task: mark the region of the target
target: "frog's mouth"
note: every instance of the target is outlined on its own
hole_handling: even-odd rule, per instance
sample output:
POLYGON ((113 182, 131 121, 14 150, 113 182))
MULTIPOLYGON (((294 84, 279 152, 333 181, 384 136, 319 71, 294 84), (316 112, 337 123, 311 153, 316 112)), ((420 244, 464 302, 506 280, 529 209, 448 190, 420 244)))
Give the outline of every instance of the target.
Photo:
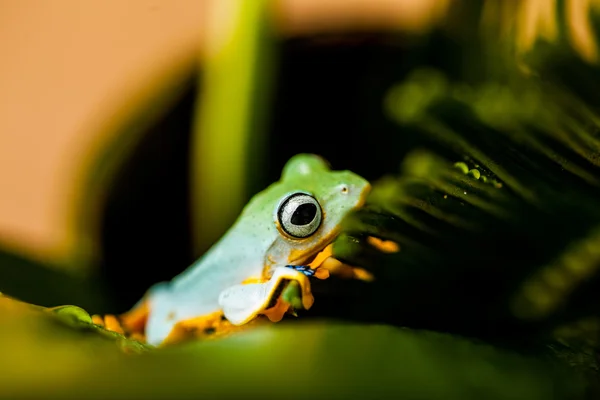
POLYGON ((317 251, 313 254, 307 257, 303 260, 296 263, 293 265, 308 265, 312 264, 320 253, 324 251, 324 248, 317 251))
POLYGON ((303 266, 309 266, 314 269, 318 268, 326 259, 332 256, 332 251, 333 243, 339 234, 339 232, 334 232, 331 236, 331 240, 326 240, 323 245, 316 248, 309 252, 309 253, 295 259, 290 260, 289 263, 290 265, 303 266))

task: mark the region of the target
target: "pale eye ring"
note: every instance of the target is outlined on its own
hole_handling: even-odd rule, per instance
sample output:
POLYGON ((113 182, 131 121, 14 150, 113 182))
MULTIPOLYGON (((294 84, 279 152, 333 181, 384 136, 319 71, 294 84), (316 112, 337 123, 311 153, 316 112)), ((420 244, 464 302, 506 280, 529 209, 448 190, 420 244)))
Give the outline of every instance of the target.
POLYGON ((277 213, 279 223, 283 231, 288 235, 295 238, 307 238, 316 232, 320 225, 322 220, 322 213, 320 205, 314 197, 305 193, 296 193, 289 196, 281 205, 277 213))

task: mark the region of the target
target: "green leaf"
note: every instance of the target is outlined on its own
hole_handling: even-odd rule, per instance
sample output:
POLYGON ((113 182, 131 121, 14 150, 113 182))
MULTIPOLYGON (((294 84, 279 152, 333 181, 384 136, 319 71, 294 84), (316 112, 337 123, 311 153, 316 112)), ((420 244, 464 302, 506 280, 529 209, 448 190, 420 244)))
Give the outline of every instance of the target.
POLYGON ((333 322, 272 324, 233 335, 221 340, 190 343, 182 346, 155 350, 138 355, 124 355, 112 341, 54 322, 50 314, 15 316, 0 312, 4 328, 0 332, 0 351, 3 355, 0 374, 0 398, 13 400, 35 398, 73 399, 78 398, 94 399, 129 398, 161 399, 253 397, 282 398, 344 398, 348 397, 426 399, 574 399, 581 398, 584 386, 580 379, 544 360, 527 357, 447 335, 375 325, 342 324, 333 322))

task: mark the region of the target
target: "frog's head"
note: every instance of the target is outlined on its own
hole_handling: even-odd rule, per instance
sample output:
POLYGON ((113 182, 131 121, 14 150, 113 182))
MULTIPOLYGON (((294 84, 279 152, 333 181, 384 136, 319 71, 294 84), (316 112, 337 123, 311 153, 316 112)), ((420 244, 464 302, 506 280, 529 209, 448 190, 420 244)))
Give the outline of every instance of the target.
POLYGON ((270 188, 275 201, 272 217, 278 233, 267 254, 269 264, 286 265, 306 265, 339 234, 342 220, 352 211, 358 209, 363 205, 370 190, 370 184, 363 178, 349 171, 332 171, 324 159, 313 154, 299 154, 289 160, 283 170, 281 180, 270 188))

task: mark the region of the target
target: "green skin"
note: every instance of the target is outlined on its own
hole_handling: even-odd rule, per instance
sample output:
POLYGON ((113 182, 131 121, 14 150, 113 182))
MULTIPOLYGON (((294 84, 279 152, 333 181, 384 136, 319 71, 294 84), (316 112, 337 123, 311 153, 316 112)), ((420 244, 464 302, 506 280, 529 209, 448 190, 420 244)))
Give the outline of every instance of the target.
POLYGON ((289 160, 283 170, 281 180, 274 183, 251 199, 229 231, 202 257, 186 270, 171 281, 157 284, 149 290, 146 297, 150 309, 146 329, 147 342, 156 345, 161 343, 169 334, 177 322, 221 311, 234 324, 242 324, 257 313, 268 301, 267 297, 277 282, 267 282, 271 278, 295 280, 301 282, 307 278, 303 273, 284 267, 288 265, 302 265, 332 242, 339 232, 341 223, 345 216, 362 205, 370 189, 369 183, 361 177, 349 171, 332 171, 321 157, 308 154, 299 154, 289 160), (318 203, 321 211, 321 223, 302 238, 292 236, 282 227, 280 210, 289 196, 297 193, 310 194, 318 203), (268 280, 264 287, 259 284, 240 285, 249 278, 268 280))

